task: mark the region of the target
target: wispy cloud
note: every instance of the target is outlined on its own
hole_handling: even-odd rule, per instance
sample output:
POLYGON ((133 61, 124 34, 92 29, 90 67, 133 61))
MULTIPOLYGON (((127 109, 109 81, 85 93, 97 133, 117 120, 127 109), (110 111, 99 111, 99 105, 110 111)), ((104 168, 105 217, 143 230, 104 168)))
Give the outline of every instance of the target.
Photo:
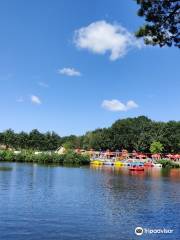
POLYGON ((58 73, 61 74, 69 76, 73 77, 71 76, 81 76, 81 73, 77 70, 73 68, 61 68, 63 69, 58 69, 58 73))
POLYGON ((119 24, 112 24, 107 22, 103 20, 104 21, 100 21, 94 22, 89 25, 85 27, 83 27, 75 31, 74 39, 75 45, 79 48, 86 49, 94 53, 100 54, 104 54, 108 52, 110 52, 110 60, 116 60, 124 56, 130 48, 141 48, 143 44, 141 40, 139 40, 131 33, 125 28, 123 27, 119 24))
POLYGON ((44 88, 48 88, 49 86, 47 83, 43 82, 38 82, 38 85, 44 88))
POLYGON ((122 103, 121 101, 114 99, 110 100, 104 100, 102 103, 102 107, 106 109, 107 110, 116 112, 121 111, 127 111, 131 109, 136 108, 138 107, 137 103, 136 103, 132 100, 131 100, 126 103, 122 103))
POLYGON ((31 102, 34 104, 40 105, 42 103, 39 97, 34 95, 31 95, 31 102))

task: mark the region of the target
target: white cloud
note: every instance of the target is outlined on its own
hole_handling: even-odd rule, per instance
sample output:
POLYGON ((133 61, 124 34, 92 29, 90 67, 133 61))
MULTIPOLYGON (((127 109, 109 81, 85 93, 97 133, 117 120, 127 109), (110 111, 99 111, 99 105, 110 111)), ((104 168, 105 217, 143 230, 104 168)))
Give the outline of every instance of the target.
POLYGON ((131 100, 126 103, 123 103, 118 100, 114 99, 110 100, 104 100, 102 103, 102 107, 106 109, 107 110, 116 112, 121 111, 127 111, 134 108, 137 108, 138 106, 135 102, 131 100))
POLYGON ((124 56, 130 48, 141 48, 142 46, 142 41, 137 39, 135 36, 126 29, 119 24, 111 24, 105 21, 98 21, 92 23, 86 27, 83 27, 78 30, 75 31, 74 40, 75 43, 78 48, 87 49, 90 51, 94 53, 100 54, 104 54, 108 52, 110 52, 110 60, 116 60, 119 58, 124 56))
POLYGON ((73 68, 61 68, 63 69, 59 69, 58 72, 60 74, 66 75, 69 76, 81 76, 81 73, 77 70, 73 68))
POLYGON ((136 103, 132 100, 131 100, 127 102, 126 105, 127 110, 131 109, 136 108, 138 107, 137 103, 136 103))
POLYGON ((50 86, 44 82, 38 82, 38 85, 42 87, 47 88, 50 86))
POLYGON ((34 104, 38 104, 38 105, 42 103, 39 97, 34 95, 32 95, 31 98, 31 102, 34 104))

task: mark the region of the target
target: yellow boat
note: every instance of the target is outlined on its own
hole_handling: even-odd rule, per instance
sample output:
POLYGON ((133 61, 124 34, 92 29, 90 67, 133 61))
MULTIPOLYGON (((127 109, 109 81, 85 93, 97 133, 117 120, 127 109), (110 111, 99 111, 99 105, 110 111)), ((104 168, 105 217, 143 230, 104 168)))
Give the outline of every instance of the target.
POLYGON ((114 166, 121 167, 123 166, 123 163, 120 161, 115 161, 114 164, 114 166))
POLYGON ((98 160, 94 160, 90 162, 92 163, 90 164, 97 165, 103 165, 103 162, 98 160))

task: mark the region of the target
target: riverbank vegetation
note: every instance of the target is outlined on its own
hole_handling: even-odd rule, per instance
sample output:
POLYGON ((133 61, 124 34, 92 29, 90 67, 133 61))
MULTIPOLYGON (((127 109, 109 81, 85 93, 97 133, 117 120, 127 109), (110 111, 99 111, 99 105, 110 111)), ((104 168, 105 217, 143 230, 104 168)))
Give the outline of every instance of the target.
POLYGON ((9 151, 5 150, 6 151, 0 151, 0 161, 15 162, 24 162, 31 163, 50 164, 70 165, 87 165, 90 163, 90 159, 88 155, 81 155, 76 153, 72 151, 68 151, 65 153, 60 155, 56 153, 43 153, 35 154, 35 152, 33 151, 23 151, 17 154, 16 152, 16 155, 13 151, 9 151))
POLYGON ((163 165, 161 166, 164 168, 180 168, 180 164, 167 159, 162 159, 157 162, 163 165))
POLYGON ((127 149, 130 153, 134 150, 144 153, 150 153, 150 145, 152 152, 154 148, 161 147, 157 145, 158 142, 162 144, 162 153, 180 153, 180 121, 176 121, 162 122, 153 121, 145 116, 141 116, 134 118, 130 118, 119 120, 112 124, 112 126, 108 128, 100 128, 93 131, 88 131, 85 135, 81 136, 70 135, 70 136, 61 137, 54 132, 40 133, 37 129, 33 130, 29 133, 22 132, 16 133, 10 129, 6 131, 0 133, 0 145, 3 145, 5 149, 12 148, 18 150, 26 149, 26 150, 49 151, 56 150, 59 146, 64 145, 68 149, 82 148, 83 149, 105 150, 109 149, 113 151, 124 149, 127 149), (155 141, 157 146, 151 146, 151 145, 155 141))
POLYGON ((157 141, 153 142, 150 146, 150 152, 153 154, 161 153, 163 150, 163 145, 159 142, 155 142, 157 141))

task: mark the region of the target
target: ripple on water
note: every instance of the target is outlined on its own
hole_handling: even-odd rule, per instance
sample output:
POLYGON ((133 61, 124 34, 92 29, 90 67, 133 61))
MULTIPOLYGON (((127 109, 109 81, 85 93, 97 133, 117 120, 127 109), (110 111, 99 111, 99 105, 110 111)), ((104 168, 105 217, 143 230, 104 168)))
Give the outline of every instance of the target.
MULTIPOLYGON (((180 179, 179 170, 173 168, 173 171, 149 170, 139 174, 132 174, 127 170, 108 168, 103 169, 77 168, 71 168, 57 167, 53 168, 42 166, 27 164, 14 164, 7 164, 13 167, 12 171, 0 172, 0 239, 13 240, 55 239, 72 240, 76 239, 81 240, 99 240, 136 239, 134 232, 135 227, 140 226, 148 228, 153 228, 168 227, 174 229, 175 233, 170 236, 158 235, 158 239, 179 239, 179 223, 180 215, 179 208, 180 192, 179 183, 180 179)), ((143 239, 157 239, 157 235, 152 236, 144 235, 143 239)))

